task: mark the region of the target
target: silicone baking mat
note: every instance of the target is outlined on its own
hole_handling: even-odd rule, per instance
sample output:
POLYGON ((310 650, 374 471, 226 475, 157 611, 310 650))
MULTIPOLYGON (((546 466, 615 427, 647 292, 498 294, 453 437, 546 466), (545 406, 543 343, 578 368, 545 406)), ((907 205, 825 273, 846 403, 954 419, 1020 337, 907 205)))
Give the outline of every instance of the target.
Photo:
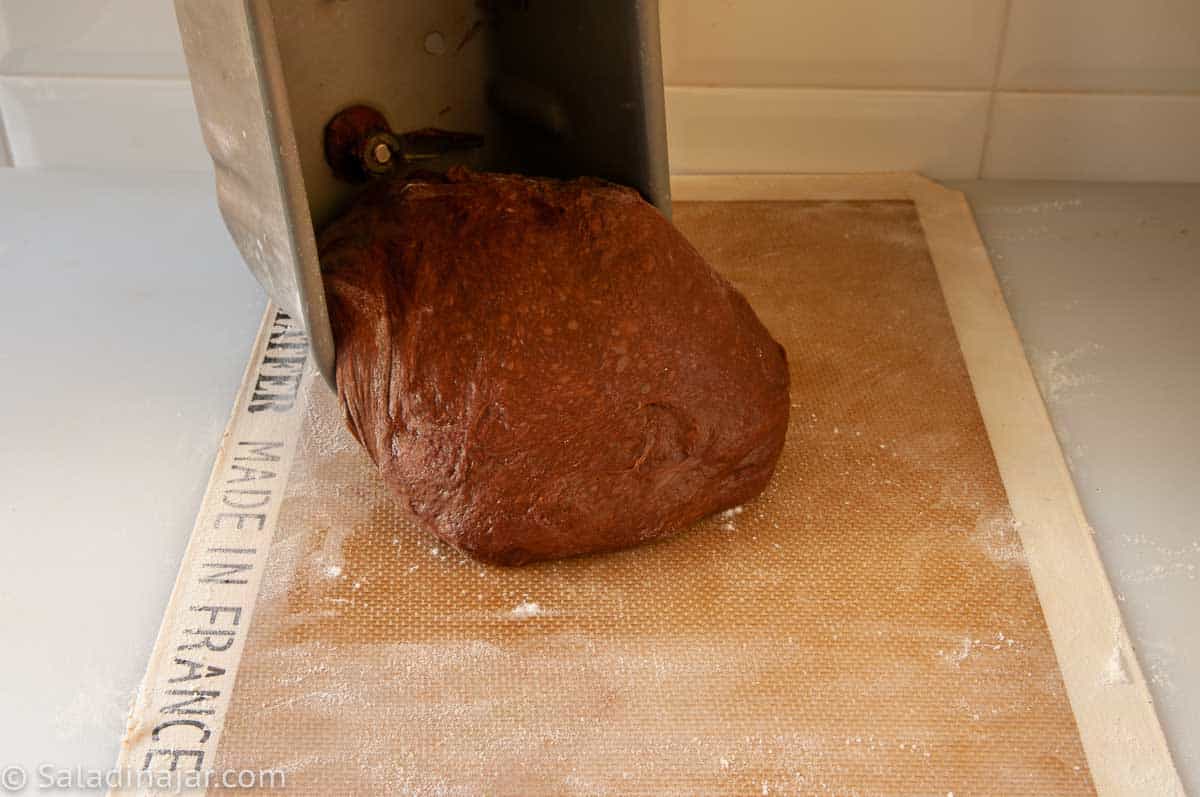
POLYGON ((1084 529, 1072 491, 1043 474, 1059 454, 962 198, 916 177, 767 182, 710 180, 677 187, 677 195, 741 200, 677 202, 674 221, 688 238, 748 299, 790 356, 792 405, 787 444, 774 480, 761 497, 662 542, 622 553, 507 569, 478 564, 419 529, 343 426, 335 396, 303 363, 303 337, 286 316, 273 312, 251 363, 126 741, 127 766, 278 770, 290 791, 318 794, 522 795, 1083 794, 1177 785, 1142 680, 1086 534, 1036 507, 1049 499, 1084 529), (1088 570, 1082 605, 1044 611, 1038 594, 1063 570, 1088 570), (1138 763, 1114 775, 1104 746, 1140 749, 1138 763), (1059 668, 1058 656, 1094 664, 1096 694, 1068 667, 1059 668), (1089 637, 1087 614, 1107 622, 1101 643, 1089 637), (1050 634, 1045 617, 1075 628, 1073 638, 1050 634), (1031 552, 1066 560, 1031 567, 1031 552), (1080 710, 1098 694, 1108 705, 1080 710))

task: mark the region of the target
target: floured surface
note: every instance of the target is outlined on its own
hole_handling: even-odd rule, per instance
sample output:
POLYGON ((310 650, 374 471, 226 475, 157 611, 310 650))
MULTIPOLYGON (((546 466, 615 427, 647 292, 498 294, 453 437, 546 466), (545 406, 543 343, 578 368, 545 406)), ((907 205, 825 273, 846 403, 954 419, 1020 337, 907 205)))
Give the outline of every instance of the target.
POLYGON ((418 530, 340 425, 333 395, 319 383, 311 387, 299 445, 216 760, 218 768, 285 768, 289 789, 319 793, 514 794, 942 794, 1091 793, 1088 768, 1009 507, 914 207, 908 202, 679 203, 675 222, 704 255, 743 291, 773 335, 788 348, 792 372, 792 422, 778 474, 761 498, 660 544, 612 555, 506 570, 479 565, 418 530))

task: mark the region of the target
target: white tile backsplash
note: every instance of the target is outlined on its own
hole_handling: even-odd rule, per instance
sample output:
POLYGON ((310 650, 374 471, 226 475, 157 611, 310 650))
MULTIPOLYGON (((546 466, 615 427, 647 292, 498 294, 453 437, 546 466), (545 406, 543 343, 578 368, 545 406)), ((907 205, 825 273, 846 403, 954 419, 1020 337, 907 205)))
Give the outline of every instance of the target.
POLYGON ((669 147, 672 169, 675 173, 920 171, 937 178, 954 179, 973 177, 978 169, 987 120, 988 94, 984 92, 945 92, 668 87, 666 94, 669 147))
POLYGON ((660 0, 664 72, 668 84, 719 86, 783 86, 877 88, 991 88, 1004 20, 1005 0, 844 0, 840 2, 781 0, 734 2, 727 0, 660 0))
POLYGON ((2 5, 0 8, 0 66, 1 68, 11 49, 9 42, 9 31, 8 33, 9 23, 6 21, 2 5))
POLYGON ((1002 89, 1061 91, 1138 92, 1200 92, 1200 0, 1013 0, 998 85, 1002 89))
MULTIPOLYGON (((1197 181, 1197 104, 1200 100, 1200 0, 664 0, 660 0, 671 163, 674 172, 919 170, 944 179, 984 176, 1197 181)), ((191 100, 172 4, 169 0, 0 0, 0 166, 209 169, 191 100)))
POLYGON ((187 73, 177 28, 173 3, 168 0, 0 0, 0 74, 91 75, 119 75, 184 77, 187 73))
POLYGON ((127 79, 32 77, 0 77, 0 101, 15 167, 89 167, 196 171, 210 169, 210 161, 202 141, 189 83, 181 79, 127 79))
POLYGON ((990 139, 982 174, 984 178, 1128 181, 1200 181, 1200 96, 1177 96, 1021 93, 998 93, 995 103, 990 139))

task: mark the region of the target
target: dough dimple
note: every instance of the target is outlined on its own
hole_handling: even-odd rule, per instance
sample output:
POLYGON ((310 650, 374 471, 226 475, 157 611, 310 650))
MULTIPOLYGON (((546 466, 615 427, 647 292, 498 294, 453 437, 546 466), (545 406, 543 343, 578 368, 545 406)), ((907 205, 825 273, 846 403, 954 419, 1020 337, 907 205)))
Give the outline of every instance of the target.
POLYGON ((628 547, 681 529, 707 514, 743 503, 765 488, 782 448, 789 410, 787 358, 740 294, 715 272, 661 214, 632 190, 590 179, 565 182, 453 169, 445 178, 396 179, 371 186, 320 237, 321 259, 337 349, 336 382, 349 425, 391 486, 435 535, 486 561, 511 564, 628 547))

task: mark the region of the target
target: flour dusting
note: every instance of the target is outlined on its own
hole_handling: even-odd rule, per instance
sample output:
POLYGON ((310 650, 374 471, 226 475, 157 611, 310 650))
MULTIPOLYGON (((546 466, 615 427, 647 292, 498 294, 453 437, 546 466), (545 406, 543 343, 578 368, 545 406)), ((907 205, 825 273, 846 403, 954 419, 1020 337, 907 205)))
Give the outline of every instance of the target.
POLYGON ((744 512, 744 506, 739 505, 719 513, 718 518, 721 522, 721 529, 728 532, 736 531, 735 519, 744 512))
POLYGON ((1013 517, 1010 508, 1006 507, 1002 510, 984 515, 978 519, 972 538, 992 562, 1004 566, 1026 566, 1026 561, 1019 534, 1022 524, 1013 517))
POLYGON ((1105 686, 1112 686, 1131 683, 1131 678, 1123 655, 1119 646, 1115 644, 1100 676, 1100 683, 1105 686))
POLYGON ((510 614, 513 618, 520 619, 528 619, 542 616, 547 612, 537 603, 529 600, 525 600, 512 609, 510 614))
POLYGON ((1079 388, 1094 384, 1098 381, 1095 375, 1086 372, 1086 357, 1102 349, 1098 344, 1091 344, 1063 352, 1058 350, 1040 351, 1034 350, 1030 352, 1032 363, 1037 374, 1039 384, 1046 400, 1050 402, 1063 402, 1077 395, 1079 388))
POLYGON ((1006 207, 998 207, 991 211, 998 214, 1013 215, 1037 214, 1081 207, 1084 202, 1079 198, 1071 198, 1071 199, 1035 201, 1006 207))
POLYGON ((309 374, 308 393, 313 398, 305 403, 305 423, 307 431, 302 442, 310 455, 325 458, 341 453, 358 452, 360 448, 347 427, 342 415, 340 404, 336 400, 316 369, 312 369, 309 374), (315 400, 318 392, 322 393, 325 400, 315 400))
POLYGON ((972 641, 970 637, 963 637, 956 646, 948 650, 944 649, 938 651, 938 655, 947 661, 953 666, 957 667, 970 656, 972 649, 972 641))
POLYGON ((1139 567, 1122 569, 1119 574, 1119 581, 1124 584, 1140 584, 1179 578, 1190 580, 1196 580, 1200 574, 1200 540, 1193 540, 1189 544, 1179 547, 1168 546, 1152 540, 1141 533, 1133 535, 1121 535, 1125 543, 1139 547, 1139 558, 1149 559, 1149 563, 1139 567))

